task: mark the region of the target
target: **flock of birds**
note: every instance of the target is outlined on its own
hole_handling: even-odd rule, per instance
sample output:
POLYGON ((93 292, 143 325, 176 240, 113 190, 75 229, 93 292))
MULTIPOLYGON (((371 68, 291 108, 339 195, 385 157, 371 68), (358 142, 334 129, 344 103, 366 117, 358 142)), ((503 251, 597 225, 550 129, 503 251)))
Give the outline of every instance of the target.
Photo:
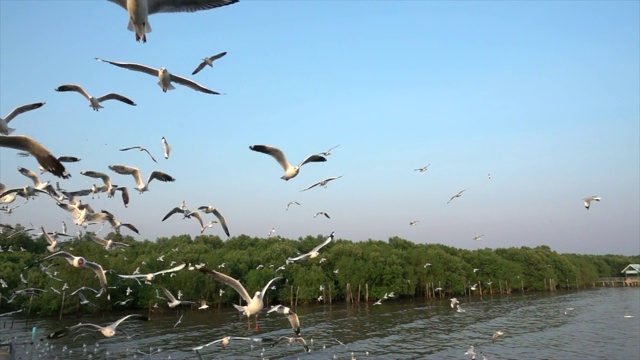
MULTIPOLYGON (((53 199, 56 206, 68 212, 72 217, 75 225, 85 227, 89 225, 107 223, 118 233, 123 227, 139 234, 138 229, 133 224, 121 222, 115 215, 106 210, 96 211, 87 203, 83 203, 81 197, 105 193, 111 198, 119 191, 125 208, 130 202, 129 187, 114 184, 110 175, 100 171, 90 170, 79 172, 84 176, 102 181, 102 185, 75 191, 68 191, 60 186, 58 181, 54 187, 49 181, 41 181, 36 173, 25 168, 18 168, 20 173, 31 180, 33 185, 7 188, 0 183, 0 209, 8 214, 19 208, 9 206, 18 196, 27 200, 39 196, 47 196, 53 199)), ((20 115, 41 108, 46 103, 40 102, 17 107, 6 116, 0 119, 0 147, 19 150, 21 156, 31 156, 36 159, 42 173, 50 173, 62 179, 68 179, 71 175, 63 164, 80 162, 80 158, 73 156, 55 156, 42 144, 33 138, 25 135, 12 135, 17 130, 8 126, 20 115)), ((233 4, 239 0, 109 0, 125 9, 129 16, 128 30, 134 31, 136 41, 146 42, 151 28, 148 17, 152 14, 166 12, 190 12, 210 9, 233 4)), ((64 259, 72 267, 94 271, 100 285, 99 290, 84 286, 71 293, 77 295, 81 304, 90 304, 82 291, 93 291, 97 297, 104 295, 110 300, 108 281, 105 269, 99 264, 68 252, 60 250, 61 236, 67 236, 65 223, 62 233, 48 232, 41 226, 41 232, 48 244, 47 249, 51 254, 28 266, 38 266, 47 273, 49 269, 42 264, 51 260, 64 259)), ((247 316, 247 330, 251 329, 250 317, 254 316, 255 330, 259 331, 258 316, 264 308, 264 294, 282 281, 282 277, 274 277, 260 290, 251 295, 239 281, 221 272, 208 268, 203 264, 194 267, 189 264, 189 269, 198 271, 234 289, 244 301, 246 305, 234 305, 238 311, 247 316)), ((138 72, 156 77, 163 92, 174 89, 173 84, 178 84, 206 94, 217 95, 222 94, 185 77, 170 73, 166 68, 156 68, 145 65, 96 58, 96 60, 121 68, 138 72)), ((291 164, 281 149, 267 145, 251 145, 249 150, 271 156, 284 170, 281 180, 289 181, 298 175, 303 165, 324 162, 339 145, 332 147, 326 151, 309 155, 296 165, 291 164)), ((203 205, 191 211, 184 202, 171 210, 162 218, 162 222, 177 214, 182 214, 183 219, 194 218, 198 223, 201 233, 218 223, 229 238, 230 232, 226 219, 215 206, 203 205), (203 214, 212 214, 217 219, 205 224, 203 214)), ((147 192, 152 181, 167 183, 176 182, 176 177, 160 171, 153 171, 145 178, 137 167, 115 164, 107 167, 115 174, 133 177, 135 184, 134 189, 141 193, 147 192)), ((100 333, 105 337, 115 337, 119 325, 127 321, 148 320, 146 316, 138 314, 130 314, 108 325, 81 323, 52 333, 48 336, 53 339, 87 330, 100 333)), ((130 106, 137 106, 130 97, 113 92, 97 97, 93 96, 81 86, 76 84, 64 84, 55 88, 56 92, 77 92, 87 99, 92 110, 100 111, 104 102, 114 100, 130 106)), ((302 335, 300 320, 294 311, 284 305, 275 305, 267 313, 275 312, 287 318, 293 332, 292 336, 284 336, 276 340, 273 345, 282 342, 299 343, 305 352, 311 351, 302 335)), ((177 273, 188 266, 184 263, 161 271, 144 274, 117 274, 121 278, 152 284, 157 275, 177 273)), ((334 232, 325 240, 307 253, 286 259, 286 265, 318 257, 322 248, 334 240, 334 232)), ((92 240, 107 250, 126 248, 128 244, 100 238, 94 234, 89 234, 92 240)), ((213 63, 225 56, 227 52, 221 52, 215 55, 204 58, 191 74, 196 75, 207 66, 213 67, 213 63)), ((176 297, 166 287, 161 287, 170 308, 194 303, 176 297)), ((244 337, 225 337, 191 349, 196 352, 214 344, 219 344, 223 347, 236 340, 252 340, 244 337)), ((333 176, 321 180, 301 190, 303 192, 318 187, 324 187, 343 176, 333 176)), ((5 298, 9 303, 18 295, 42 293, 44 289, 29 288, 15 291, 11 298, 5 298)), ((153 162, 158 163, 149 150, 141 146, 130 146, 119 150, 145 152, 153 162)), ((166 137, 161 137, 162 151, 166 161, 170 158, 171 148, 166 137)), ((592 202, 601 200, 600 196, 588 196, 583 199, 585 208, 589 209, 592 202)), ((466 188, 451 196, 447 204, 461 197, 470 188, 466 188)), ((451 307, 463 313, 456 298, 452 298, 451 307)), ((379 305, 386 299, 394 297, 394 293, 388 293, 373 305, 379 305)), ((428 171, 430 164, 414 170, 423 173, 428 171)), ((475 358, 473 345, 465 355, 475 358)), ((297 201, 291 201, 286 206, 287 211, 292 205, 301 206, 297 201)), ((209 308, 205 301, 201 301, 198 310, 209 308)), ((503 330, 493 334, 493 341, 504 334, 503 330)), ((315 214, 330 219, 330 215, 322 211, 315 214)), ((473 236, 473 240, 482 240, 483 234, 473 236)), ((408 224, 415 227, 420 220, 414 220, 408 224)), ((2 224, 3 228, 12 229, 11 225, 2 224)), ((272 228, 269 237, 276 231, 272 228)), ((132 290, 127 286, 127 294, 132 290)))

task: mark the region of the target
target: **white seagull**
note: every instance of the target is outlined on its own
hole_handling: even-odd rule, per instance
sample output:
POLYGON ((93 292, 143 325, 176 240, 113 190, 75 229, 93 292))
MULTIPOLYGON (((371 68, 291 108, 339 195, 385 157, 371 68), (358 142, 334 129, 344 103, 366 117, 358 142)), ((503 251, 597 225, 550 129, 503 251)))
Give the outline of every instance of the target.
POLYGON ((462 190, 457 193, 456 195, 452 196, 448 202, 446 203, 448 204, 453 200, 456 198, 461 197, 463 192, 467 191, 469 188, 462 190))
POLYGON ((244 306, 233 304, 236 309, 247 316, 248 326, 247 330, 250 331, 250 316, 255 314, 255 330, 259 330, 258 321, 257 323, 258 313, 264 308, 263 298, 266 291, 270 288, 272 283, 282 278, 276 277, 269 281, 261 291, 256 291, 252 298, 247 291, 239 281, 229 276, 207 268, 203 267, 198 270, 213 277, 215 279, 232 287, 248 304, 244 306))
POLYGON ((169 159, 171 150, 171 148, 167 141, 165 137, 163 136, 161 140, 162 141, 163 151, 163 152, 165 159, 169 159))
POLYGON ((62 85, 55 89, 56 91, 61 92, 65 92, 74 91, 80 93, 90 102, 90 106, 94 111, 98 111, 100 108, 104 107, 100 105, 101 102, 109 100, 117 100, 132 106, 136 106, 135 102, 128 98, 119 94, 115 93, 109 93, 100 97, 96 98, 93 97, 89 94, 79 85, 72 84, 62 85))
POLYGON ((221 58, 227 54, 227 52, 222 52, 215 55, 208 57, 204 58, 203 60, 198 66, 192 73, 192 75, 194 75, 201 71, 204 67, 208 65, 208 66, 213 67, 213 62, 216 60, 221 58))
POLYGON ((314 215, 314 219, 315 218, 318 216, 322 215, 329 219, 330 219, 330 217, 328 213, 322 211, 318 212, 314 215))
POLYGON ((101 265, 87 260, 80 256, 76 256, 64 251, 60 251, 46 257, 42 259, 37 262, 38 263, 52 259, 57 258, 64 258, 68 263, 77 268, 88 268, 94 271, 96 274, 100 283, 103 292, 108 292, 107 280, 105 276, 105 272, 101 265))
POLYGON ((298 175, 300 168, 307 163, 314 162, 325 162, 326 158, 322 156, 318 155, 311 155, 304 159, 300 164, 296 166, 292 166, 287 160, 283 152, 278 148, 266 145, 253 145, 248 148, 254 151, 263 153, 271 156, 281 165, 285 172, 281 179, 287 181, 293 178, 298 175))
POLYGON ((67 329, 67 331, 71 330, 75 330, 84 327, 91 327, 99 331, 106 337, 113 337, 116 333, 116 329, 119 324, 128 319, 133 319, 138 320, 149 321, 148 317, 138 314, 132 314, 124 317, 116 321, 109 325, 105 326, 100 326, 95 324, 89 323, 81 323, 71 327, 67 329))
POLYGON ((484 235, 485 234, 477 234, 479 235, 475 235, 473 238, 473 240, 480 241, 483 239, 484 235))
POLYGON ((299 319, 296 313, 294 312, 288 307, 281 305, 271 306, 271 309, 267 311, 267 314, 275 311, 276 312, 285 316, 288 320, 296 336, 300 336, 301 334, 300 324, 299 319))
POLYGON ((293 258, 289 258, 286 260, 286 264, 289 264, 299 260, 312 259, 320 255, 319 250, 328 244, 334 239, 334 232, 332 232, 328 238, 323 242, 317 246, 307 253, 301 255, 293 258))
POLYGON ((589 210, 590 206, 592 201, 598 201, 598 203, 601 199, 601 197, 597 196, 588 196, 590 197, 585 197, 583 200, 583 204, 586 209, 589 210))
POLYGON ((115 172, 122 175, 131 175, 134 177, 136 184, 136 189, 141 193, 148 191, 148 187, 151 181, 155 179, 164 182, 172 182, 176 179, 165 173, 159 171, 155 171, 151 172, 145 184, 143 180, 139 169, 134 167, 122 165, 112 165, 108 168, 115 172))
POLYGON ((65 178, 65 179, 70 177, 62 163, 54 156, 41 144, 35 140, 29 137, 20 135, 8 135, 4 136, 0 136, 0 147, 5 147, 27 152, 36 158, 39 164, 45 169, 58 177, 65 178))
POLYGON ((285 210, 289 210, 287 209, 292 205, 296 205, 300 206, 301 204, 296 201, 290 201, 287 205, 285 210))
POLYGON ((202 10, 207 10, 235 3, 239 0, 182 0, 178 1, 172 0, 108 0, 120 6, 128 12, 129 16, 128 30, 135 32, 136 41, 141 41, 146 44, 146 34, 152 31, 148 18, 149 15, 160 13, 191 12, 202 10))
POLYGON ((121 242, 117 242, 109 239, 109 240, 101 238, 95 235, 90 233, 89 235, 92 240, 97 243, 101 245, 107 250, 109 250, 117 248, 122 248, 129 247, 129 245, 125 243, 121 242))
MULTIPOLYGON (((228 227, 225 217, 220 213, 216 207, 209 205, 204 205, 197 208, 196 211, 200 211, 206 214, 212 213, 217 218, 221 225, 223 229, 223 230, 228 237, 230 237, 230 233, 228 227)), ((187 215, 193 215, 194 212, 191 212, 187 215)))
POLYGON ((186 265, 187 264, 182 264, 172 268, 152 273, 145 274, 127 275, 118 275, 119 277, 124 278, 133 278, 135 279, 142 278, 150 282, 154 280, 157 275, 160 275, 166 273, 176 272, 183 269, 186 265))
POLYGON ((199 305, 198 310, 205 310, 210 307, 209 306, 206 301, 207 300, 203 299, 200 302, 200 307, 199 305))
POLYGON ((302 190, 300 191, 302 192, 306 191, 314 187, 318 186, 322 186, 326 188, 327 188, 328 181, 329 182, 340 178, 343 176, 338 176, 336 177, 330 177, 317 182, 313 184, 302 190))
POLYGON ((183 77, 172 74, 164 67, 157 69, 147 66, 139 64, 109 61, 100 58, 96 58, 97 61, 105 62, 122 68, 145 73, 159 78, 158 84, 164 92, 175 89, 172 82, 185 86, 197 91, 209 94, 219 95, 220 93, 209 89, 193 81, 183 77))
POLYGON ((336 148, 340 146, 340 144, 337 145, 333 147, 332 147, 326 151, 324 152, 319 153, 318 155, 329 156, 331 155, 331 151, 336 148))
POLYGON ((121 151, 126 151, 134 149, 138 149, 139 151, 143 151, 147 153, 153 161, 157 163, 156 159, 155 159, 149 151, 145 148, 141 146, 132 146, 134 147, 130 147, 119 149, 121 151))
POLYGON ((168 303, 167 301, 167 305, 171 308, 173 308, 179 305, 184 304, 191 304, 195 303, 191 301, 187 301, 176 299, 172 293, 167 289, 163 287, 161 287, 161 289, 167 297, 168 303))
POLYGON ((6 117, 0 119, 0 134, 5 135, 9 135, 16 130, 8 127, 9 122, 22 113, 37 109, 46 104, 42 102, 38 103, 29 104, 17 107, 10 112, 6 117))

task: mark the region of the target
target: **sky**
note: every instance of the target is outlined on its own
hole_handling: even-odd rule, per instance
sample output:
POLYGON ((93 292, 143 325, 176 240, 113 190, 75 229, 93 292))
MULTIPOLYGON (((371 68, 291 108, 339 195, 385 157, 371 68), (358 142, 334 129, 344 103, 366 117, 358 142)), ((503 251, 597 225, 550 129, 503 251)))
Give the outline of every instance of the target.
MULTIPOLYGON (((98 182, 79 173, 88 169, 108 173, 116 184, 130 186, 132 203, 126 209, 120 200, 88 197, 83 200, 98 210, 105 209, 141 230, 139 236, 124 228, 122 232, 139 240, 185 234, 200 235, 196 221, 175 216, 161 223, 165 214, 184 200, 190 209, 213 204, 226 218, 232 235, 266 236, 273 227, 276 235, 292 239, 336 232, 336 237, 355 241, 387 239, 396 236, 418 243, 437 243, 467 249, 547 245, 561 253, 640 255, 640 3, 635 1, 584 2, 246 1, 208 11, 151 15, 148 43, 139 43, 127 28, 128 13, 109 1, 0 1, 0 117, 24 103, 47 102, 42 108, 20 115, 9 124, 18 134, 32 136, 56 155, 80 156, 81 162, 65 166, 72 175, 68 181, 42 174, 42 180, 58 181, 67 190, 85 189, 98 182), (225 94, 211 96, 180 85, 164 94, 154 77, 96 61, 96 57, 163 68, 225 94), (282 168, 270 156, 248 149, 256 143, 282 148, 291 164, 340 144, 323 163, 306 164, 295 178, 284 182, 282 168), (159 169, 177 178, 174 183, 151 182, 149 192, 137 194, 132 177, 116 174, 107 168, 114 163, 139 167, 144 176, 159 169), (95 97, 114 91, 135 100, 136 108, 113 100, 106 103, 95 113, 80 94, 53 91, 62 84, 79 84, 95 97), (190 75, 202 58, 225 51, 229 54, 194 76, 190 75), (118 152, 118 148, 144 145, 159 161, 154 164, 143 152, 118 152), (330 176, 344 176, 328 185, 301 192, 305 187, 330 176), (162 158, 161 136, 165 136, 172 148, 170 159, 162 158), (581 199, 592 194, 602 197, 586 211, 581 199), (447 204, 450 197, 468 187, 464 195, 447 204), (288 201, 302 203, 285 211, 288 201), (313 215, 325 210, 332 219, 313 215), (473 241, 476 234, 485 234, 482 241, 473 241), (430 164, 427 172, 413 170, 430 164)), ((10 207, 22 205, 8 215, 0 212, 0 223, 44 226, 47 231, 59 230, 63 220, 75 234, 72 218, 48 197, 28 201, 16 200, 10 207)), ((31 182, 15 170, 21 166, 37 171, 36 159, 18 157, 13 149, 0 149, 0 181, 8 187, 23 187, 31 182)), ((225 237, 218 225, 205 233, 225 237)))

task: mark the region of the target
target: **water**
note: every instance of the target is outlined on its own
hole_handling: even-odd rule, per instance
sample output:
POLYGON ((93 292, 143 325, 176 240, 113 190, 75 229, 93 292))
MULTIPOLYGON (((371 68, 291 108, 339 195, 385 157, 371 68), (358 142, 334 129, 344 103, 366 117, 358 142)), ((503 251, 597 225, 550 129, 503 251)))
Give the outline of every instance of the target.
MULTIPOLYGON (((458 313, 450 308, 448 298, 441 301, 407 301, 387 300, 380 306, 365 305, 347 306, 343 304, 305 306, 296 309, 301 321, 303 335, 313 350, 307 355, 299 344, 269 346, 272 340, 284 335, 289 336, 293 333, 286 318, 276 313, 259 316, 260 332, 246 332, 247 321, 235 309, 207 310, 167 309, 162 313, 152 313, 150 322, 131 321, 122 323, 113 338, 83 336, 73 341, 73 337, 41 341, 47 334, 67 325, 77 324, 80 320, 71 315, 61 319, 33 319, 27 323, 24 315, 11 318, 0 318, 0 343, 12 338, 17 344, 17 359, 119 359, 126 358, 149 359, 197 359, 195 352, 184 350, 227 336, 261 338, 262 342, 236 340, 224 349, 218 344, 200 350, 203 359, 335 359, 351 359, 352 355, 359 359, 467 359, 464 354, 471 344, 478 355, 482 353, 490 359, 640 359, 640 288, 619 287, 570 292, 485 297, 481 299, 458 298, 466 312, 458 313), (39 327, 35 345, 28 345, 33 325, 39 327), (506 334, 492 344, 492 334, 502 328, 506 334), (634 318, 624 318, 625 313, 632 314, 634 318), (173 327, 182 314, 182 322, 173 327), (142 337, 128 337, 137 334, 142 337)), ((127 314, 113 312, 102 315, 84 316, 81 321, 105 325, 127 314)))

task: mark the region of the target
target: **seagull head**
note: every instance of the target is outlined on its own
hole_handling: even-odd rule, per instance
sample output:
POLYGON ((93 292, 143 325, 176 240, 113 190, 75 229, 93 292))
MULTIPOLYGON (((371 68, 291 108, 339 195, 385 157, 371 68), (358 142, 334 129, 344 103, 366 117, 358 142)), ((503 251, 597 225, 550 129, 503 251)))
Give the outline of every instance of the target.
POLYGON ((150 282, 154 280, 155 276, 153 273, 148 273, 150 274, 147 274, 145 278, 146 278, 146 280, 150 282))
POLYGON ((76 267, 80 267, 84 266, 85 262, 85 259, 82 257, 75 257, 73 260, 73 266, 76 267))

